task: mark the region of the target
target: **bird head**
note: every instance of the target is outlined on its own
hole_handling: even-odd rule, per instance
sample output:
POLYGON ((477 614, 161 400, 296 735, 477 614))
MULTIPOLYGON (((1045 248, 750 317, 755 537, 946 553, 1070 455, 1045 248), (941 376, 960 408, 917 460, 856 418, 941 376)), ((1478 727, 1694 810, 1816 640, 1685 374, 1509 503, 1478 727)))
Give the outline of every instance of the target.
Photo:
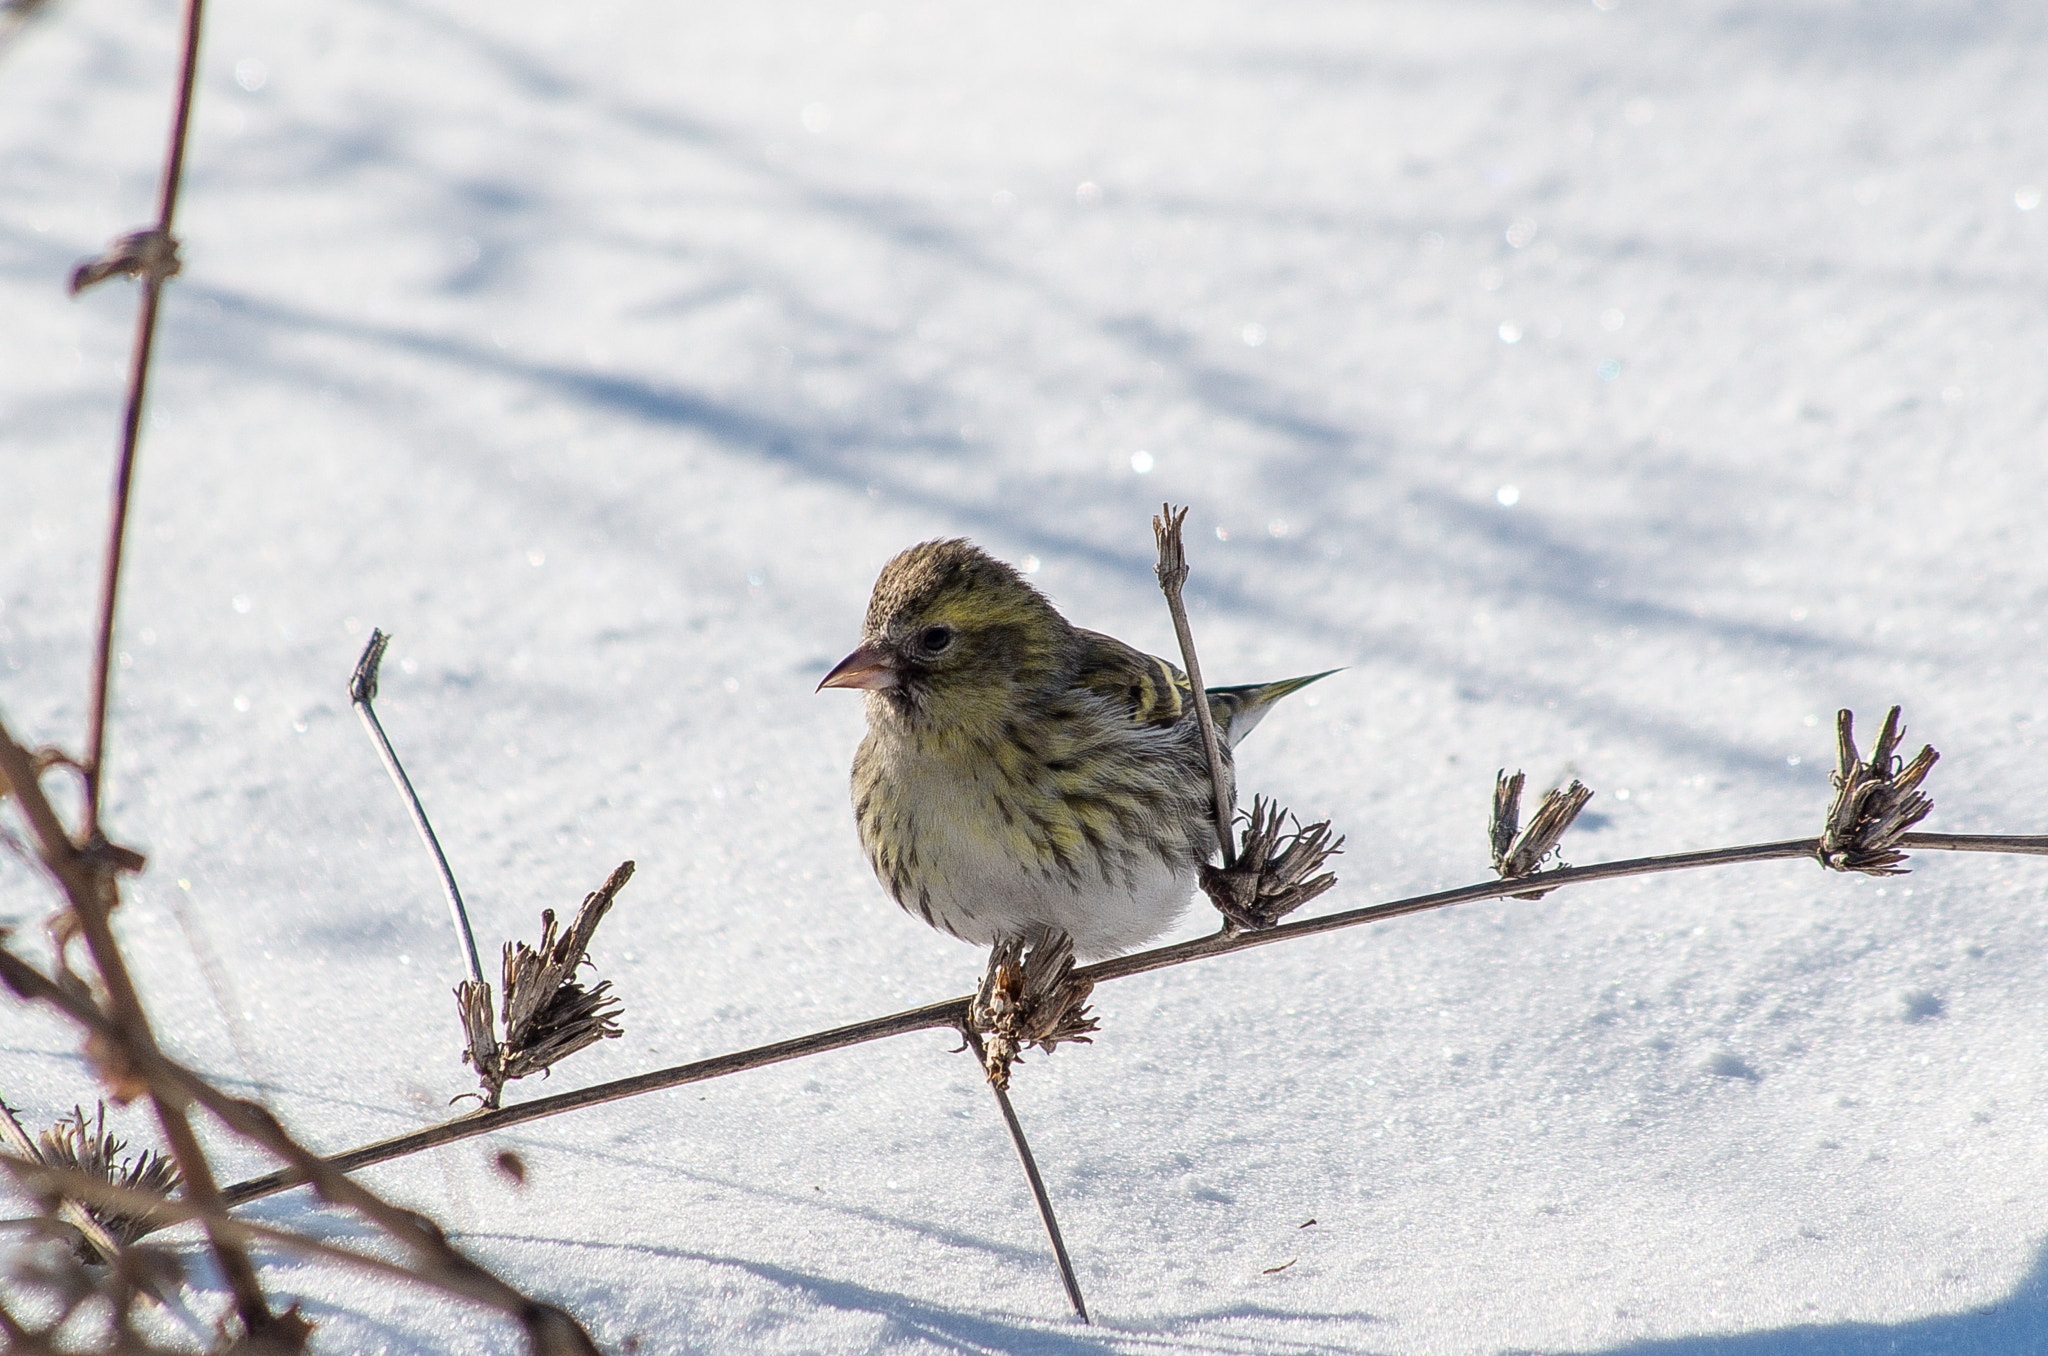
POLYGON ((925 542, 898 554, 878 575, 863 629, 862 644, 827 674, 818 687, 865 689, 905 718, 966 727, 999 721, 1018 692, 1039 688, 1057 673, 1062 654, 1071 648, 1072 629, 1046 599, 1009 566, 962 539, 925 542))

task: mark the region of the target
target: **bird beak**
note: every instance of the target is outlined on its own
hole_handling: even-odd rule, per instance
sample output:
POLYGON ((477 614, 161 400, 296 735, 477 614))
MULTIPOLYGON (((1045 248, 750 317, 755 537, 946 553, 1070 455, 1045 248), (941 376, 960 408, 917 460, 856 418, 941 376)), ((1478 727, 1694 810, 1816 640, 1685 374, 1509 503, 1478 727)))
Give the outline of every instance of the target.
POLYGON ((816 689, 837 688, 881 690, 897 686, 899 678, 893 659, 887 651, 875 644, 865 644, 838 663, 824 678, 816 689))

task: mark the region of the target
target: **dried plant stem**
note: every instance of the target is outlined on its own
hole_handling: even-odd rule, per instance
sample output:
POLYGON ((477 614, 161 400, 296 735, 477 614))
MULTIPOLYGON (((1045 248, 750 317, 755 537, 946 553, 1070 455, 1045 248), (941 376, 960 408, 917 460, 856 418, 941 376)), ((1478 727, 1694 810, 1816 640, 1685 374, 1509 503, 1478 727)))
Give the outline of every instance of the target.
MULTIPOLYGON (((966 1026, 972 997, 963 995, 914 1009, 493 1110, 480 1111, 336 1154, 323 1162, 345 1173, 555 1115, 917 1031, 966 1026)), ((1223 932, 1078 968, 1073 977, 1099 983, 1249 949, 1454 905, 1513 896, 1529 887, 1525 879, 1495 880, 1287 923, 1259 932, 1223 932)), ((1818 837, 1554 869, 1541 877, 1545 890, 1636 876, 1814 856, 1818 837)), ((1906 847, 2048 855, 2048 836, 1907 834, 1899 842, 1906 847)), ((283 1170, 229 1186, 223 1195, 231 1207, 293 1188, 308 1179, 294 1170, 283 1170)))
POLYGON ((334 1169, 290 1136, 266 1107, 229 1096, 160 1051, 111 932, 108 915, 114 887, 111 874, 70 841, 35 776, 33 760, 0 725, 0 775, 37 835, 39 856, 63 885, 95 961, 107 996, 105 1012, 80 985, 57 983, 0 945, 0 979, 20 997, 56 1008, 84 1029, 103 1078, 121 1092, 149 1094, 184 1183, 183 1196, 195 1209, 234 1297, 244 1328, 253 1336, 303 1326, 296 1316, 271 1314, 246 1252, 237 1238, 207 1224, 231 1203, 223 1199, 184 1110, 196 1102, 237 1133, 281 1158, 327 1201, 361 1213, 413 1252, 413 1271, 421 1278, 487 1303, 519 1318, 536 1353, 597 1353, 587 1334, 566 1313, 525 1296, 455 1249, 435 1223, 412 1211, 394 1206, 334 1169))
POLYGON ((1169 504, 1162 504, 1162 513, 1152 519, 1159 558, 1154 571, 1167 603, 1191 688, 1191 699, 1195 710, 1212 779, 1215 815, 1223 868, 1227 871, 1236 865, 1234 822, 1235 808, 1231 779, 1227 775, 1181 592, 1188 574, 1182 532, 1188 508, 1175 509, 1169 504))
MULTIPOLYGON (((1049 1239, 1066 1293, 1083 1324, 1092 1324, 1080 1287, 1048 1194, 1031 1150, 1005 1087, 991 1081, 990 1086, 1025 1173, 1041 1219, 1049 1239)), ((971 1024, 963 1024, 960 1030, 982 1066, 986 1069, 988 1057, 981 1037, 971 1024)))
MULTIPOLYGON (((121 454, 117 464, 99 600, 98 625, 85 760, 86 798, 84 829, 87 840, 98 834, 104 767, 114 625, 129 503, 155 330, 165 273, 147 268, 140 273, 142 292, 129 372, 121 454)), ((179 88, 160 188, 156 232, 168 242, 178 199, 194 89, 203 0, 186 0, 179 88)))
MULTIPOLYGON (((10 788, 36 836, 39 855, 61 882, 106 994, 107 1011, 104 1015, 82 995, 64 993, 72 1003, 90 1009, 100 1024, 99 1041, 90 1047, 104 1077, 125 1097, 147 1091, 167 1145, 177 1162, 185 1196, 206 1211, 222 1209, 217 1183, 185 1113, 186 1096, 167 1096, 164 1088, 138 1073, 138 1067, 163 1058, 111 928, 110 911, 117 899, 113 874, 92 862, 72 843, 42 791, 32 757, 0 726, 0 780, 10 788)), ((274 1319, 247 1253, 230 1237, 208 1230, 208 1238, 245 1330, 253 1334, 265 1332, 274 1319)))
POLYGON ((172 1201, 68 1169, 16 1156, 0 1156, 0 1164, 27 1189, 84 1201, 137 1218, 148 1217, 154 1230, 192 1221, 231 1237, 246 1246, 260 1245, 354 1268, 392 1279, 425 1284, 450 1295, 488 1306, 517 1319, 522 1317, 524 1306, 506 1303, 504 1295, 489 1288, 457 1284, 440 1275, 425 1275, 400 1263, 319 1240, 305 1234, 236 1218, 220 1208, 210 1212, 189 1201, 172 1201))
MULTIPOLYGON (((328 1202, 357 1211, 410 1250, 414 1262, 407 1275, 496 1308, 522 1321, 536 1353, 597 1353, 597 1348, 568 1314, 529 1298, 457 1250, 437 1225, 418 1213, 390 1204, 296 1142, 264 1106, 229 1096, 151 1046, 127 1045, 123 1052, 133 1061, 132 1074, 147 1081, 161 1105, 169 1096, 204 1107, 234 1131, 282 1158, 328 1202)), ((101 1041, 124 1042, 122 1029, 86 997, 62 987, 4 948, 0 948, 0 978, 21 997, 57 1008, 101 1041)), ((187 1196, 217 1247, 230 1246, 247 1263, 238 1241, 207 1226, 228 1204, 219 1193, 192 1192, 188 1175, 187 1196)))
MULTIPOLYGON (((482 1110, 328 1157, 322 1161, 338 1171, 347 1172, 551 1116, 921 1030, 958 1028, 966 1023, 970 997, 962 997, 830 1030, 490 1110, 482 1110)), ((225 1200, 232 1206, 287 1190, 309 1180, 303 1173, 287 1168, 228 1187, 225 1200)), ((6 953, 0 950, 0 966, 5 964, 6 953)))
POLYGON ((1897 841, 1901 847, 1928 850, 2034 855, 2048 855, 2048 835, 1967 835, 1921 832, 1910 832, 1901 835, 1897 841))
POLYGON ((350 698, 377 749, 387 771, 406 804, 413 823, 433 859, 448 902, 471 982, 483 988, 486 984, 471 925, 458 886, 427 815, 374 710, 379 668, 389 637, 375 628, 350 682, 350 698))

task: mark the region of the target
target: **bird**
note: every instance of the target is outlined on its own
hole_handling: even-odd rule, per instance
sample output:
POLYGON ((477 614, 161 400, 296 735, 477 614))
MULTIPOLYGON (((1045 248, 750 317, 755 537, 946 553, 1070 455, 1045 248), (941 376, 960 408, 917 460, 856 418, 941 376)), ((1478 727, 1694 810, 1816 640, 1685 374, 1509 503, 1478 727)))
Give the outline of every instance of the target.
MULTIPOLYGON (((1107 635, 1075 626, 1014 568, 961 538, 922 542, 890 559, 875 582, 858 647, 828 672, 817 687, 862 691, 868 728, 851 764, 852 801, 862 847, 879 881, 900 906, 933 927, 975 945, 1042 945, 1064 933, 1082 961, 1118 955, 1154 940, 1178 921, 1196 889, 1200 867, 1218 853, 1214 786, 1187 677, 1179 667, 1107 635)), ((1278 681, 1207 689, 1227 778, 1233 748, 1282 698, 1337 670, 1278 681)))

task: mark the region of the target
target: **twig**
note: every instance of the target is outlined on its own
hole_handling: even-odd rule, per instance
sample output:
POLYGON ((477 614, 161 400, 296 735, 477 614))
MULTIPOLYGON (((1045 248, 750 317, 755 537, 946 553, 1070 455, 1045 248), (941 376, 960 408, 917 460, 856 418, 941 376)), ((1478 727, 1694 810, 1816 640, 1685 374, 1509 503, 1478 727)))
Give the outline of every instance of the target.
MULTIPOLYGON (((325 1200, 362 1214, 413 1252, 415 1277, 501 1310, 523 1323, 536 1356, 598 1356, 587 1334, 565 1312, 524 1295, 455 1248, 436 1224, 421 1214, 388 1203, 297 1143, 266 1107, 229 1096, 152 1046, 128 1051, 134 1060, 132 1074, 166 1093, 203 1106, 234 1131, 287 1161, 325 1200)), ((124 1039, 119 1026, 84 996, 57 984, 4 948, 0 948, 0 978, 21 997, 54 1007, 104 1042, 124 1039)), ((203 1226, 227 1206, 218 1194, 189 1194, 203 1226)), ((209 1234, 245 1257, 237 1240, 209 1228, 209 1234)))
MULTIPOLYGON (((1028 1180, 1041 1219, 1052 1247, 1066 1293, 1083 1324, 1092 1323, 1051 1203, 1032 1153, 1005 1086, 990 1080, 990 1086, 1028 1180)), ((968 1044, 984 1067, 988 1066, 988 1055, 980 1035, 970 1022, 959 1027, 968 1044)))
POLYGON ((471 983, 487 989, 472 929, 459 888, 424 810, 374 711, 379 669, 389 636, 375 628, 348 684, 351 700, 376 746, 386 770, 405 801, 412 821, 435 862, 462 948, 471 983))
POLYGON ((520 1313, 499 1302, 500 1298, 426 1274, 395 1262, 280 1228, 237 1218, 221 1210, 209 1212, 187 1201, 172 1201, 75 1171, 17 1157, 0 1156, 0 1163, 28 1192, 87 1200, 102 1209, 135 1218, 148 1217, 152 1230, 195 1221, 234 1237, 245 1245, 260 1244, 400 1280, 427 1285, 455 1297, 477 1302, 519 1319, 520 1313))
MULTIPOLYGON (((190 1199, 207 1210, 219 1206, 218 1186, 184 1110, 185 1098, 167 1096, 136 1069, 163 1057, 111 929, 109 914, 118 898, 112 870, 73 844, 42 791, 32 757, 0 725, 0 778, 10 789, 37 836, 39 855, 61 882, 106 994, 106 1016, 82 996, 66 993, 65 997, 90 1009, 101 1024, 87 1050, 117 1097, 127 1099, 147 1092, 190 1199)), ((233 1239, 209 1232, 209 1243, 233 1294, 244 1329, 253 1336, 270 1332, 274 1319, 248 1256, 233 1239)))
POLYGON ((108 993, 106 1012, 81 988, 58 984, 0 945, 0 978, 21 997, 54 1006, 88 1032, 88 1051, 116 1092, 149 1094, 184 1181, 184 1197, 201 1212, 215 1256, 233 1291, 244 1329, 253 1337, 273 1337, 288 1350, 299 1321, 294 1314, 271 1314, 246 1252, 237 1239, 205 1223, 227 1208, 183 1109, 197 1102, 237 1133, 280 1157, 327 1201, 356 1210, 409 1248, 420 1276, 503 1310, 522 1322, 535 1356, 596 1356, 596 1347, 567 1313, 529 1298, 454 1248, 437 1225, 415 1212, 392 1205, 331 1167, 293 1138, 271 1112, 259 1104, 230 1097, 170 1058, 157 1046, 107 922, 106 903, 114 895, 111 875, 93 866, 68 838, 35 777, 32 760, 0 724, 0 774, 38 836, 41 858, 65 886, 108 993))
POLYGON ((1162 514, 1152 518, 1159 558, 1154 571, 1167 602, 1191 688, 1191 696, 1200 730, 1214 790, 1214 811, 1223 867, 1227 871, 1236 866, 1234 785, 1225 767, 1181 592, 1188 574, 1182 532, 1188 508, 1175 509, 1169 504, 1162 504, 1162 514))
MULTIPOLYGON (((203 0, 186 0, 178 94, 160 188, 157 219, 153 229, 124 238, 125 257, 137 260, 134 267, 119 267, 115 271, 136 273, 142 278, 142 294, 130 364, 121 452, 115 475, 107 544, 104 552, 85 764, 86 785, 84 837, 89 841, 99 836, 114 625, 129 503, 158 310, 164 283, 176 270, 176 242, 172 234, 193 99, 203 0), (153 237, 156 244, 146 252, 134 242, 141 236, 153 237)), ((123 245, 118 243, 113 253, 123 254, 123 245)))
MULTIPOLYGON (((917 1031, 963 1026, 972 997, 964 995, 916 1008, 762 1046, 639 1074, 494 1110, 480 1111, 339 1153, 324 1160, 331 1168, 347 1172, 552 1116, 917 1031)), ((1267 945, 1289 941, 1448 906, 1512 896, 1527 889, 1527 880, 1489 880, 1460 888, 1376 904, 1284 924, 1259 932, 1223 932, 1078 968, 1073 978, 1100 983, 1267 945)), ((1819 838, 1803 839, 1665 855, 1553 870, 1542 877, 1546 890, 1628 877, 1813 856, 1819 838)), ((1956 850, 2048 855, 2048 836, 1967 836, 1907 834, 1900 844, 1930 850, 1956 850)), ((308 1179, 290 1169, 236 1183, 223 1193, 232 1206, 298 1186, 308 1179)))
POLYGON ((1921 832, 1902 834, 1897 840, 1898 846, 1925 850, 1973 852, 2026 855, 2048 855, 2048 835, 1969 835, 1921 832))

